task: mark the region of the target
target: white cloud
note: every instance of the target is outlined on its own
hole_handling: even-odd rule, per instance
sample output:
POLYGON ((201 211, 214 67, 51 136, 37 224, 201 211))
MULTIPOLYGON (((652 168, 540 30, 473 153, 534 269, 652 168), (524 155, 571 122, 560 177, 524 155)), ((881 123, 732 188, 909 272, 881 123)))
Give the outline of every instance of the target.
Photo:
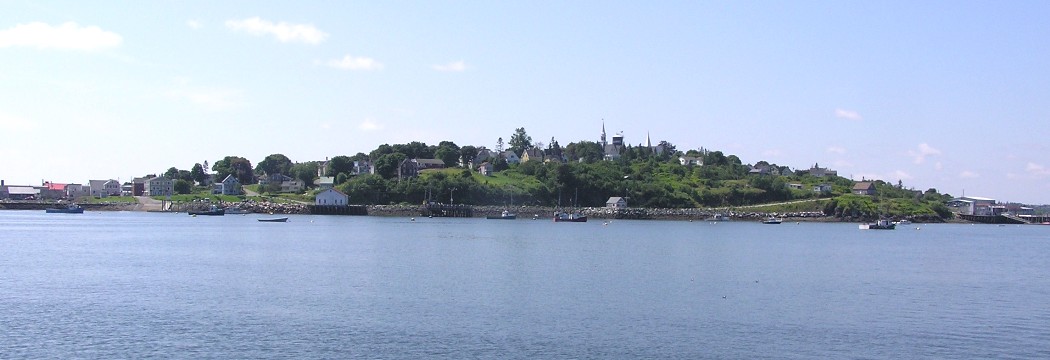
POLYGON ((282 22, 274 23, 270 21, 261 19, 256 17, 240 20, 229 20, 225 22, 226 27, 235 31, 242 31, 255 36, 271 35, 281 42, 300 42, 315 45, 324 41, 329 35, 310 24, 293 24, 282 22))
POLYGON ((12 28, 0 31, 0 48, 20 46, 25 47, 33 47, 41 49, 86 50, 95 50, 116 47, 122 43, 122 37, 115 33, 103 30, 96 26, 81 27, 76 22, 67 22, 57 27, 40 22, 34 22, 26 24, 19 24, 12 28))
POLYGON ((193 89, 191 90, 181 89, 169 92, 169 95, 175 98, 183 99, 211 110, 229 110, 239 108, 244 106, 242 99, 242 91, 233 89, 193 89))
POLYGON ((1029 162, 1026 167, 1026 171, 1030 174, 1035 176, 1040 177, 1050 176, 1050 169, 1045 168, 1043 165, 1029 162))
POLYGON ((27 131, 37 129, 37 124, 27 119, 11 115, 0 113, 0 129, 7 131, 27 131))
POLYGON ((360 129, 364 131, 373 131, 382 129, 381 125, 375 122, 375 120, 371 118, 366 118, 359 126, 360 129))
POLYGON ((844 147, 836 146, 831 146, 826 149, 826 153, 831 153, 842 154, 846 153, 846 149, 844 147))
POLYGON ((203 23, 199 22, 201 21, 191 19, 186 22, 187 26, 194 30, 199 29, 203 27, 203 23))
POLYGON ((845 119, 858 121, 863 119, 857 112, 849 110, 841 109, 835 109, 835 115, 836 117, 845 119))
POLYGON ((943 169, 943 164, 940 162, 936 162, 934 167, 935 169, 935 170, 939 171, 943 169))
POLYGON ((918 150, 909 150, 908 154, 914 158, 915 164, 921 164, 925 161, 926 157, 934 155, 940 155, 941 151, 931 146, 926 143, 922 143, 918 145, 918 150))
POLYGON ((330 60, 326 63, 327 66, 339 69, 350 70, 380 70, 384 68, 383 64, 371 58, 365 57, 354 57, 350 55, 347 55, 342 58, 330 60))
POLYGON ((977 178, 981 176, 977 173, 970 171, 967 170, 960 173, 959 176, 961 178, 977 178))
POLYGON ((431 68, 438 71, 445 72, 461 72, 465 71, 467 66, 464 61, 456 61, 458 62, 453 62, 445 64, 440 64, 432 65, 431 68))

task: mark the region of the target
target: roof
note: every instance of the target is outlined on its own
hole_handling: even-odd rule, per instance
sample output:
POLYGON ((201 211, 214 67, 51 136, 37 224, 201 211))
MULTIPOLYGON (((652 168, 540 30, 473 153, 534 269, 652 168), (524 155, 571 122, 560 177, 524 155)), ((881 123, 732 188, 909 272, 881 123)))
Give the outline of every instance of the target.
POLYGON ((21 186, 10 186, 7 190, 8 193, 12 195, 34 195, 40 193, 39 189, 33 187, 21 186))
POLYGON ((343 196, 348 196, 344 193, 343 193, 340 191, 333 188, 331 188, 318 193, 318 195, 320 195, 327 192, 333 192, 343 196))
POLYGON ((853 187, 854 190, 865 190, 869 189, 874 188, 874 184, 871 182, 857 182, 853 187))
POLYGON ((48 189, 49 190, 53 190, 64 191, 67 185, 68 184, 63 184, 47 182, 45 184, 48 189))
POLYGON ((610 197, 607 201, 606 203, 616 203, 622 201, 627 201, 622 197, 610 197))
POLYGON ((443 165, 441 166, 445 165, 444 161, 439 159, 415 159, 414 161, 418 164, 443 165))

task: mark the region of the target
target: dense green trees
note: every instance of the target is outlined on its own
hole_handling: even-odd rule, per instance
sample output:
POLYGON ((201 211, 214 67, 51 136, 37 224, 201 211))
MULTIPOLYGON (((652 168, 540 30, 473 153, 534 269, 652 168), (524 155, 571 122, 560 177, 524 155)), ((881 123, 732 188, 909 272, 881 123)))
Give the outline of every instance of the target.
POLYGON ((255 178, 251 162, 243 157, 233 156, 227 156, 222 159, 214 162, 212 169, 216 175, 217 181, 220 181, 230 174, 234 175, 241 184, 251 184, 255 183, 255 178))
POLYGON ((282 154, 271 154, 256 165, 255 172, 256 175, 272 174, 277 174, 290 175, 293 162, 286 156, 282 154))
POLYGON ((521 154, 525 150, 532 146, 532 138, 527 133, 523 127, 516 129, 514 134, 511 136, 509 142, 508 140, 509 150, 510 150, 517 154, 521 154))

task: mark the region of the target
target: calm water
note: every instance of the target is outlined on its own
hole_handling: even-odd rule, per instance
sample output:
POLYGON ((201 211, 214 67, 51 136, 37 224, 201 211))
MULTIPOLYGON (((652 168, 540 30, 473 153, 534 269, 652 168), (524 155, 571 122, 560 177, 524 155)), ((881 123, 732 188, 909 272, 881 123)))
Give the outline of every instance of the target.
POLYGON ((691 358, 872 358, 1050 358, 1050 226, 920 225, 894 231, 860 231, 855 224, 783 224, 627 221, 558 224, 546 221, 462 219, 292 216, 289 223, 258 223, 258 215, 192 218, 187 215, 114 212, 72 215, 0 210, 0 358, 691 358))

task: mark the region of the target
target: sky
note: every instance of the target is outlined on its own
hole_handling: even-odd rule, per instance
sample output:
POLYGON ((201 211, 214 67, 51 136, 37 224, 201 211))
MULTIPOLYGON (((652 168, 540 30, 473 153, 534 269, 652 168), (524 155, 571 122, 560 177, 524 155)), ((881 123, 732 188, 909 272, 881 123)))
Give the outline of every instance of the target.
POLYGON ((130 178, 238 155, 256 163, 277 152, 299 163, 371 151, 379 145, 419 141, 434 145, 442 141, 493 148, 521 127, 539 143, 597 141, 603 124, 610 135, 621 131, 629 144, 668 141, 682 151, 702 148, 737 155, 746 165, 764 161, 803 170, 817 164, 854 179, 879 179, 916 189, 1034 204, 1050 204, 1050 21, 1050 2, 1042 1, 312 1, 283 2, 233 1, 0 1, 0 152, 0 176, 7 184, 84 183, 91 179, 130 178))

